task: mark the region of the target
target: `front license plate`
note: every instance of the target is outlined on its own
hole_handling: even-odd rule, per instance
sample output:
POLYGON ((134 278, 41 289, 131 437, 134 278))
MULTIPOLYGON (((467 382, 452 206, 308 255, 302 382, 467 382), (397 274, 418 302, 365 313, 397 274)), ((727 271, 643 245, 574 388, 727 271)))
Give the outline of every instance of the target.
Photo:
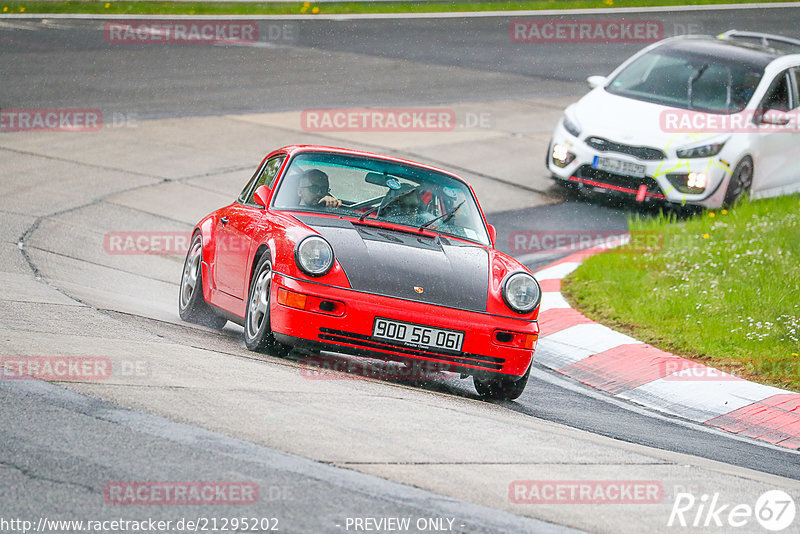
POLYGON ((426 326, 392 320, 378 317, 374 323, 372 337, 382 339, 390 340, 412 346, 442 349, 460 352, 463 342, 464 332, 460 331, 440 329, 426 326))
POLYGON ((595 156, 593 162, 592 167, 596 169, 622 175, 640 178, 645 176, 645 171, 646 167, 643 165, 616 159, 603 157, 595 156))

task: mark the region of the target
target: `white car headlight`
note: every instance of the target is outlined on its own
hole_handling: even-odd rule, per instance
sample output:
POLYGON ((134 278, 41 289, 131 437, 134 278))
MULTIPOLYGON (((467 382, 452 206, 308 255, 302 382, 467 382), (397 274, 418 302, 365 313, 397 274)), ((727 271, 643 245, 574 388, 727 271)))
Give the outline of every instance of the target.
POLYGON ((558 143, 553 146, 552 151, 550 155, 554 164, 561 168, 565 167, 575 159, 576 155, 569 150, 570 146, 568 143, 558 143))
POLYGON ((334 264, 334 256, 332 248, 326 240, 319 236, 312 235, 305 238, 299 242, 295 249, 295 260, 299 268, 304 272, 310 276, 322 276, 328 273, 334 264))
POLYGON ((721 142, 714 143, 698 146, 680 148, 676 150, 676 153, 679 158, 686 159, 708 157, 715 156, 720 152, 726 141, 721 142))
POLYGON ((502 296, 507 306, 512 310, 518 313, 529 313, 534 310, 541 300, 541 290, 539 284, 530 274, 522 272, 517 272, 507 277, 502 285, 502 296))

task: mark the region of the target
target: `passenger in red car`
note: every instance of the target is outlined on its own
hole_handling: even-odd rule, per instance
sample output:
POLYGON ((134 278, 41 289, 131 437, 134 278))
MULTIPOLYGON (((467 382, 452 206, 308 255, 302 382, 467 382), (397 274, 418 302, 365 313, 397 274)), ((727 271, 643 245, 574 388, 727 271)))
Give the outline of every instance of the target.
POLYGON ((341 201, 330 195, 329 182, 327 174, 320 170, 316 169, 309 169, 302 174, 298 187, 298 195, 300 198, 300 206, 312 206, 317 207, 321 206, 337 208, 343 205, 341 201))
POLYGON ((429 221, 434 218, 426 209, 421 186, 413 187, 407 184, 403 184, 397 189, 389 189, 382 202, 383 207, 380 212, 382 215, 391 219, 398 219, 401 223, 416 225, 422 224, 429 221))

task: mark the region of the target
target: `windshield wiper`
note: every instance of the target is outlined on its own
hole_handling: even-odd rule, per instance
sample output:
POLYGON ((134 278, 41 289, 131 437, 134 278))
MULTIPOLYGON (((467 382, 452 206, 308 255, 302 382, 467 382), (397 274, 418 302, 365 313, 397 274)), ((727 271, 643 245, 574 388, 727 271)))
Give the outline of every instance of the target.
POLYGON ((437 221, 446 222, 450 220, 466 201, 467 200, 463 200, 450 211, 426 222, 419 227, 418 230, 422 230, 437 221))
POLYGON ((384 209, 398 200, 405 197, 414 192, 418 191, 419 187, 415 187, 404 192, 398 195, 390 200, 384 204, 381 203, 368 210, 359 217, 359 222, 363 222, 366 217, 379 210, 384 209))
POLYGON ((359 218, 359 222, 363 222, 365 218, 376 211, 381 206, 379 205, 371 208, 363 213, 359 218))
POLYGON ((693 109, 693 86, 696 81, 701 77, 708 68, 710 64, 704 64, 699 67, 695 73, 689 78, 687 90, 688 104, 689 109, 693 109))

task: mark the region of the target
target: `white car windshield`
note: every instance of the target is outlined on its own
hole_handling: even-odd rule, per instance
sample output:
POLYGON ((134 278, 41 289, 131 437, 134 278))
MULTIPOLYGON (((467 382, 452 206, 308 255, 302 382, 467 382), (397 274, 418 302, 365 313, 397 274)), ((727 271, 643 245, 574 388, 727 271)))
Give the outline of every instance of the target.
POLYGON ((704 55, 695 55, 683 50, 663 49, 659 48, 638 58, 615 76, 606 88, 609 93, 677 108, 727 114, 738 112, 744 109, 754 92, 763 74, 763 69, 755 65, 704 55))
POLYGON ((442 173, 416 166, 369 157, 323 152, 300 153, 292 159, 273 201, 273 209, 339 214, 367 223, 374 220, 388 222, 418 229, 422 228, 488 245, 490 241, 484 221, 472 192, 464 182, 442 173), (331 207, 330 198, 341 202, 340 206, 331 207))

